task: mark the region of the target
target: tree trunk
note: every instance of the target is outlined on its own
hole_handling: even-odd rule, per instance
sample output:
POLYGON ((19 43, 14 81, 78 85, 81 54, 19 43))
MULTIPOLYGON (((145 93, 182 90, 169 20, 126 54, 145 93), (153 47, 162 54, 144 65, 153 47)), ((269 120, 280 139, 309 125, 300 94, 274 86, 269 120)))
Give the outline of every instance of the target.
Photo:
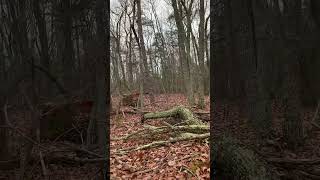
POLYGON ((63 14, 62 21, 62 34, 61 34, 63 41, 63 49, 61 49, 63 54, 62 55, 63 72, 64 78, 63 76, 64 81, 64 85, 67 89, 72 90, 74 83, 73 84, 74 78, 73 79, 74 73, 74 53, 72 35, 72 27, 73 23, 71 13, 66 13, 71 11, 71 2, 70 0, 66 0, 61 2, 62 3, 62 7, 65 13, 63 14))
POLYGON ((248 4, 248 11, 250 19, 250 23, 252 38, 253 57, 250 65, 251 69, 249 78, 251 90, 249 95, 250 99, 250 114, 249 116, 250 122, 256 129, 259 136, 264 136, 268 134, 271 129, 271 102, 268 91, 267 86, 267 63, 269 63, 266 52, 267 52, 267 48, 265 39, 267 38, 266 27, 263 25, 267 25, 266 18, 265 20, 265 10, 263 6, 263 2, 258 2, 249 0, 247 6, 248 4), (264 12, 263 14, 260 11, 264 12))
MULTIPOLYGON (((135 0, 137 4, 137 23, 138 29, 139 43, 140 57, 142 60, 143 64, 143 68, 142 70, 144 78, 143 84, 144 90, 150 94, 150 101, 153 103, 155 101, 153 91, 152 93, 153 88, 151 87, 152 85, 152 78, 150 74, 149 69, 147 58, 146 49, 144 41, 143 29, 142 24, 142 13, 141 0, 135 0)), ((141 100, 143 100, 143 97, 141 97, 141 100)))
MULTIPOLYGON (((48 41, 46 24, 45 17, 43 13, 40 8, 40 0, 34 0, 33 3, 33 10, 37 24, 37 28, 38 28, 41 50, 40 54, 42 67, 43 67, 47 69, 50 74, 51 70, 50 63, 49 48, 48 41)), ((51 91, 51 84, 50 82, 46 77, 42 77, 41 80, 42 89, 45 91, 45 95, 50 95, 51 91)))
POLYGON ((185 48, 186 48, 185 39, 186 41, 186 33, 183 26, 181 14, 178 12, 180 12, 178 8, 177 1, 175 0, 171 0, 174 11, 174 15, 176 24, 178 31, 178 42, 180 59, 182 67, 183 77, 182 77, 184 81, 186 92, 187 90, 187 95, 189 104, 194 104, 194 97, 193 93, 192 80, 190 76, 190 68, 188 62, 188 57, 190 60, 190 54, 188 55, 185 48))
POLYGON ((205 106, 204 98, 205 90, 206 76, 206 72, 204 62, 205 42, 205 33, 206 35, 205 28, 205 13, 204 4, 204 0, 200 0, 200 8, 199 13, 200 17, 199 32, 199 55, 198 55, 200 66, 201 78, 200 85, 200 89, 199 106, 202 108, 206 107, 205 106))
POLYGON ((299 63, 301 56, 300 41, 301 33, 300 35, 301 19, 301 1, 297 0, 286 0, 286 7, 284 7, 284 20, 285 24, 284 28, 285 36, 284 38, 286 47, 285 68, 284 89, 285 95, 284 99, 285 111, 285 121, 283 125, 283 130, 284 136, 287 142, 290 149, 295 150, 303 143, 303 132, 302 119, 300 116, 301 103, 300 100, 300 70, 299 63))
MULTIPOLYGON (((98 144, 102 151, 104 158, 109 158, 109 148, 108 143, 110 142, 109 133, 109 125, 107 121, 107 116, 109 116, 110 102, 110 88, 108 87, 109 83, 109 62, 107 62, 107 58, 109 55, 109 51, 106 52, 107 48, 107 44, 109 39, 109 33, 106 33, 105 28, 106 23, 109 27, 109 13, 106 17, 105 9, 109 9, 109 3, 103 0, 97 0, 95 10, 95 16, 97 27, 97 32, 96 36, 98 48, 98 55, 96 65, 96 88, 97 92, 96 97, 96 121, 98 137, 98 144)), ((110 175, 107 171, 110 165, 109 161, 102 164, 103 179, 108 179, 110 175)))

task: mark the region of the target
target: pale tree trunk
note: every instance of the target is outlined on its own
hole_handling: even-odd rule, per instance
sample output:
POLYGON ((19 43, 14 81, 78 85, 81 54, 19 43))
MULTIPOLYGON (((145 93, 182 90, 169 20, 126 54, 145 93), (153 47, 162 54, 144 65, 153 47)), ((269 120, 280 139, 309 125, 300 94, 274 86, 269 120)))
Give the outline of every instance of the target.
MULTIPOLYGON (((153 91, 152 93, 151 81, 152 83, 152 78, 149 72, 149 68, 147 60, 146 50, 144 40, 143 32, 142 21, 141 16, 142 18, 142 13, 141 0, 136 0, 137 6, 137 21, 138 31, 139 43, 140 57, 142 60, 143 64, 143 68, 142 70, 144 78, 142 79, 144 80, 143 83, 144 90, 149 93, 150 93, 150 101, 153 102, 155 101, 153 91), (150 83, 147 83, 148 82, 150 83)), ((143 94, 144 93, 140 92, 140 100, 143 101, 143 94)))
POLYGON ((132 90, 134 86, 133 85, 134 78, 133 77, 133 62, 132 53, 133 55, 132 50, 132 40, 133 42, 132 33, 130 30, 129 46, 128 47, 129 51, 128 58, 128 78, 130 85, 130 87, 132 90))
POLYGON ((183 77, 184 82, 189 104, 194 104, 194 97, 193 93, 192 80, 190 76, 190 68, 188 62, 188 60, 190 56, 190 54, 188 55, 185 48, 186 48, 185 43, 186 37, 186 33, 182 22, 182 18, 180 12, 178 8, 177 1, 175 0, 171 0, 174 11, 174 16, 176 24, 178 31, 178 41, 179 49, 180 53, 179 54, 182 67, 183 77))
POLYGON ((206 58, 206 75, 205 92, 207 94, 209 94, 209 90, 210 84, 209 85, 210 79, 210 72, 209 74, 210 66, 210 56, 209 45, 207 45, 211 43, 209 43, 210 41, 209 39, 210 35, 210 31, 208 34, 208 24, 210 17, 210 15, 208 15, 207 19, 206 17, 205 28, 205 48, 206 52, 205 50, 206 58))
POLYGON ((206 80, 204 60, 205 44, 205 37, 204 37, 206 32, 205 31, 205 17, 204 0, 200 0, 200 5, 199 14, 200 18, 199 31, 199 52, 198 57, 200 65, 201 79, 203 81, 200 81, 200 91, 199 104, 200 108, 204 108, 205 107, 204 94, 205 90, 204 89, 206 80))
POLYGON ((114 80, 116 87, 116 92, 119 96, 120 95, 121 83, 120 75, 119 70, 119 56, 117 48, 118 50, 118 42, 116 41, 118 41, 115 37, 114 41, 110 42, 112 43, 114 48, 115 48, 115 51, 113 51, 113 59, 112 57, 113 69, 114 80), (114 47, 115 46, 117 47, 114 47))
MULTIPOLYGON (((160 48, 160 57, 162 80, 164 91, 164 92, 171 91, 170 88, 171 85, 172 87, 172 82, 170 82, 170 78, 174 78, 172 77, 170 77, 169 64, 171 63, 167 62, 169 61, 169 56, 165 53, 167 52, 166 47, 167 45, 164 38, 162 29, 158 18, 157 13, 155 9, 154 2, 151 2, 151 6, 153 13, 155 17, 156 24, 158 32, 160 35, 160 42, 157 43, 161 43, 160 48), (168 61, 166 61, 167 58, 168 61)), ((154 33, 156 33, 154 25, 153 27, 154 33)))
MULTIPOLYGON (((144 106, 144 98, 143 94, 145 78, 144 76, 145 74, 144 68, 142 55, 141 44, 139 38, 139 37, 136 32, 134 27, 134 23, 136 15, 136 0, 134 0, 133 7, 133 20, 131 26, 130 24, 133 34, 134 32, 135 39, 138 45, 139 49, 139 51, 140 61, 138 62, 139 66, 140 73, 138 74, 138 78, 136 78, 140 81, 139 85, 139 89, 140 95, 139 97, 137 106, 138 106, 142 109, 144 106)), ((138 23, 138 20, 137 21, 138 23)))
POLYGON ((129 84, 130 84, 129 86, 132 90, 133 88, 133 66, 132 51, 132 43, 133 39, 132 36, 132 32, 130 31, 128 46, 129 51, 128 56, 128 64, 127 62, 128 68, 128 76, 129 84))
POLYGON ((120 92, 121 91, 123 87, 121 85, 125 85, 123 86, 126 87, 126 76, 124 68, 124 64, 122 60, 121 49, 121 30, 120 32, 121 26, 121 21, 124 14, 124 11, 122 11, 119 19, 116 26, 116 48, 118 64, 120 63, 120 66, 122 75, 122 79, 119 79, 120 83, 120 92))
MULTIPOLYGON (((134 61, 133 63, 133 56, 132 58, 134 51, 133 53, 133 48, 132 46, 133 42, 133 38, 131 29, 130 28, 128 33, 125 27, 127 39, 129 35, 129 41, 126 42, 127 47, 128 51, 127 58, 128 59, 127 66, 128 79, 128 83, 130 90, 134 89, 134 85, 133 68, 134 61)), ((127 6, 126 8, 126 14, 128 17, 130 25, 134 22, 133 21, 132 19, 135 17, 131 18, 127 11, 127 6)))
MULTIPOLYGON (((190 48, 191 42, 191 37, 193 36, 192 27, 192 20, 191 18, 192 14, 193 0, 190 0, 189 4, 187 4, 187 2, 183 0, 180 1, 181 6, 178 6, 179 11, 181 14, 182 16, 183 12, 183 8, 182 10, 183 7, 185 12, 186 18, 186 29, 184 41, 185 43, 185 47, 186 61, 187 67, 186 69, 189 87, 191 92, 191 96, 189 97, 191 104, 194 104, 195 98, 194 99, 193 88, 194 84, 192 74, 193 71, 191 53, 191 46, 190 48)), ((181 20, 183 20, 182 17, 181 20)))

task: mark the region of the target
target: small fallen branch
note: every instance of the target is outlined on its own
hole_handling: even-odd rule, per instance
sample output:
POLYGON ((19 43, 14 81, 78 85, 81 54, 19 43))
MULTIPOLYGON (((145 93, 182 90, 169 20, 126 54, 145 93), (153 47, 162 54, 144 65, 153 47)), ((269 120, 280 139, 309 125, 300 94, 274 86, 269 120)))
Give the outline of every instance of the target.
POLYGON ((188 168, 187 166, 183 165, 180 167, 180 171, 185 170, 185 171, 193 176, 198 180, 199 180, 199 179, 198 175, 197 175, 188 168))
POLYGON ((39 156, 41 165, 43 173, 43 175, 45 179, 45 180, 49 180, 49 179, 46 166, 45 164, 41 150, 40 149, 39 156))
POLYGON ((204 125, 200 125, 180 126, 165 126, 157 127, 146 125, 145 124, 144 129, 142 129, 137 131, 119 138, 115 138, 111 139, 114 141, 121 140, 135 139, 145 137, 152 137, 149 135, 158 135, 166 133, 169 133, 186 132, 199 134, 209 132, 210 129, 209 126, 204 125))
POLYGON ((144 150, 167 145, 173 143, 182 141, 199 140, 205 139, 210 137, 210 133, 200 134, 196 134, 186 133, 179 137, 164 141, 155 141, 151 143, 135 147, 133 147, 125 149, 121 149, 115 152, 117 154, 125 154, 131 152, 140 150, 144 150))

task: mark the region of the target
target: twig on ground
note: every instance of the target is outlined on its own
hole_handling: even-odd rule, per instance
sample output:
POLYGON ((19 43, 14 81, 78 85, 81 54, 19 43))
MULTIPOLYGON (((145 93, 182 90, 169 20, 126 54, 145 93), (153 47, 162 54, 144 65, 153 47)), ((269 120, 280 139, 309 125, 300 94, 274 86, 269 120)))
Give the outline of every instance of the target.
POLYGON ((45 180, 49 180, 47 171, 44 160, 42 154, 41 149, 39 152, 39 156, 40 160, 43 173, 45 180))
POLYGON ((135 174, 139 174, 148 173, 152 171, 158 170, 160 168, 160 164, 159 166, 156 166, 152 168, 146 169, 132 173, 135 174))
POLYGON ((171 143, 173 143, 181 141, 186 141, 199 139, 203 139, 208 138, 210 137, 210 133, 207 133, 203 134, 195 134, 191 136, 192 135, 185 137, 179 137, 164 141, 155 141, 151 143, 135 147, 133 147, 125 149, 121 149, 115 152, 117 154, 125 154, 131 151, 131 152, 135 151, 148 149, 157 147, 161 146, 165 146, 171 143))
POLYGON ((189 169, 189 168, 184 165, 182 165, 180 169, 180 172, 183 168, 185 170, 190 174, 195 177, 199 180, 199 177, 189 169))

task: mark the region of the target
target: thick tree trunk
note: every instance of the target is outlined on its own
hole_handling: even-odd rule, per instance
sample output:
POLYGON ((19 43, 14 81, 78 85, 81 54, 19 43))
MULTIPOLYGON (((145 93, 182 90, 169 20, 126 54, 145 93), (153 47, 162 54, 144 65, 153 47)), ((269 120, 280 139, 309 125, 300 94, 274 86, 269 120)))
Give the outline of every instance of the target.
POLYGON ((69 90, 73 89, 74 73, 74 53, 72 35, 72 27, 73 23, 71 13, 67 13, 67 12, 71 12, 71 2, 70 0, 60 1, 63 12, 64 12, 61 18, 62 24, 60 25, 57 24, 58 38, 58 42, 57 46, 59 55, 62 61, 63 73, 63 78, 64 86, 69 90))
POLYGON ((252 36, 253 60, 250 65, 251 69, 249 78, 250 84, 251 89, 249 97, 253 99, 250 99, 250 122, 256 129, 259 136, 264 136, 268 134, 271 129, 271 101, 267 87, 268 80, 267 65, 268 61, 266 52, 267 52, 268 47, 266 46, 268 42, 264 40, 267 38, 267 34, 265 25, 268 25, 266 20, 265 10, 262 2, 258 2, 250 0, 246 2, 248 6, 248 11, 250 18, 250 24, 252 36))
MULTIPOLYGON (((96 65, 96 88, 97 92, 96 97, 96 121, 98 137, 98 144, 102 151, 103 155, 105 159, 109 158, 109 148, 108 143, 110 142, 109 131, 108 133, 109 127, 107 120, 107 116, 109 115, 110 103, 110 91, 108 86, 110 81, 109 80, 109 62, 107 62, 107 57, 109 56, 109 52, 107 46, 109 38, 109 33, 106 33, 105 28, 105 24, 109 25, 109 13, 106 17, 105 9, 109 9, 109 3, 103 0, 98 0, 96 3, 95 12, 95 16, 97 27, 97 32, 96 37, 98 45, 98 55, 96 65)), ((106 161, 106 162, 102 164, 103 179, 108 179, 110 175, 107 171, 110 165, 110 161, 106 161)))
POLYGON ((283 125, 283 132, 289 148, 295 150, 303 143, 303 132, 302 119, 300 116, 301 103, 300 100, 300 87, 301 80, 299 63, 301 56, 300 40, 301 36, 300 32, 301 22, 301 1, 297 0, 288 0, 286 3, 284 18, 285 26, 284 30, 285 34, 285 44, 287 48, 286 50, 285 65, 284 92, 286 93, 284 98, 285 112, 285 121, 283 125))

